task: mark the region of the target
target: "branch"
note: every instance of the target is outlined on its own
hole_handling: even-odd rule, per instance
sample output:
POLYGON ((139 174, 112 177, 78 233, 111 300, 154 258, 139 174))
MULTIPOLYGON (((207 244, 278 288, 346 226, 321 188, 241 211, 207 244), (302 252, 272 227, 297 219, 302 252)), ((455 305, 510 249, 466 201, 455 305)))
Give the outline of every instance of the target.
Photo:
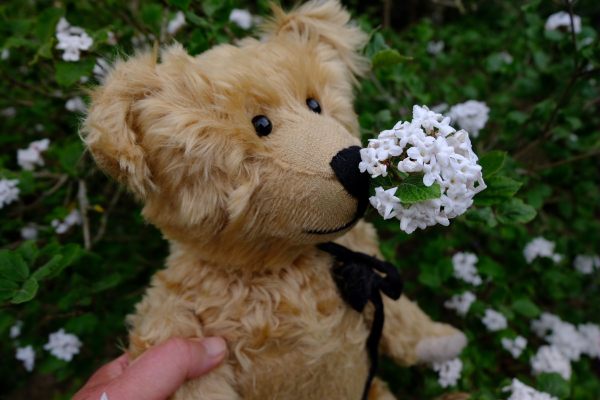
POLYGON ((109 215, 112 211, 118 202, 123 191, 123 187, 119 186, 111 199, 108 206, 105 211, 101 218, 100 225, 96 234, 92 241, 92 245, 97 244, 101 240, 104 235, 106 231, 108 220, 109 215))
POLYGON ((89 206, 89 201, 87 196, 87 192, 86 185, 84 180, 80 179, 78 187, 78 200, 80 212, 82 219, 82 225, 84 241, 84 245, 86 250, 90 250, 91 246, 90 232, 88 215, 87 213, 89 206))

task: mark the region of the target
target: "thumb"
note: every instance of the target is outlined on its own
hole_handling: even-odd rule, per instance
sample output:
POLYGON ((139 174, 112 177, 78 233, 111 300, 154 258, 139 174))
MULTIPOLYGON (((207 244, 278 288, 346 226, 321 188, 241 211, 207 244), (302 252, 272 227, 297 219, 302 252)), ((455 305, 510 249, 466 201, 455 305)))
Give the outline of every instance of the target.
POLYGON ((111 383, 105 390, 108 396, 112 400, 128 399, 135 400, 139 399, 150 400, 164 400, 174 393, 185 381, 203 375, 220 364, 226 353, 226 345, 223 339, 215 337, 200 339, 191 339, 173 338, 147 351, 137 359, 131 363, 121 376, 111 383))

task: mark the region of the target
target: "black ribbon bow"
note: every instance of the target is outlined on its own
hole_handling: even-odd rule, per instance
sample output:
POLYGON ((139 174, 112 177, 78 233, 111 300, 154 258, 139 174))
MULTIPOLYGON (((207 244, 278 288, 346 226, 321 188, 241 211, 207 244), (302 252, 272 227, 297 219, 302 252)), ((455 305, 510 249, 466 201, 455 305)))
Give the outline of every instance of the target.
POLYGON ((378 347, 382 335, 384 320, 384 311, 381 293, 396 301, 402 295, 403 283, 398 270, 391 264, 363 253, 353 251, 341 245, 331 242, 317 245, 320 249, 332 255, 336 261, 331 272, 343 299, 354 309, 359 312, 363 311, 369 300, 374 304, 374 318, 366 345, 371 364, 363 392, 362 399, 367 400, 369 390, 376 373, 378 365, 378 347))

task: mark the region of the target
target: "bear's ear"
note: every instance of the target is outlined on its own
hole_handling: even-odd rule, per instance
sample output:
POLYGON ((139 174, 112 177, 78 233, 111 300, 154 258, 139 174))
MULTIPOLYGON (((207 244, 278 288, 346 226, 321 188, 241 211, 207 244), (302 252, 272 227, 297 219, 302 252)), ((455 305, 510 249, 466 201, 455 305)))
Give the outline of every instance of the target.
POLYGON ((369 61, 358 53, 363 48, 368 39, 367 35, 357 26, 351 23, 348 11, 343 8, 338 0, 312 0, 286 14, 278 5, 272 4, 273 16, 263 27, 264 33, 268 36, 291 35, 303 40, 314 40, 329 45, 337 52, 338 56, 347 67, 351 73, 357 76, 362 76, 368 69, 369 61))
POLYGON ((157 50, 138 55, 124 61, 118 61, 103 85, 93 90, 91 94, 92 101, 82 128, 82 138, 101 169, 130 188, 137 196, 143 199, 154 187, 151 177, 151 172, 147 162, 146 153, 140 144, 141 138, 135 119, 134 106, 140 100, 148 96, 154 91, 159 89, 159 81, 156 71, 157 50))

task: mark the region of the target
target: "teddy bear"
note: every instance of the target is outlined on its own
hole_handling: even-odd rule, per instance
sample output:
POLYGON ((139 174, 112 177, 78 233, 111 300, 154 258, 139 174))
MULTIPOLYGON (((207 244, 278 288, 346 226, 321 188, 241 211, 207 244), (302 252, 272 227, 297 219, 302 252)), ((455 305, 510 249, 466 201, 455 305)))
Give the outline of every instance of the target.
MULTIPOLYGON (((172 337, 224 336, 230 349, 225 363, 206 376, 186 382, 172 398, 218 400, 249 399, 395 399, 383 381, 373 376, 373 346, 403 366, 455 358, 467 342, 460 330, 431 319, 396 288, 387 294, 372 293, 358 309, 350 304, 332 270, 347 255, 350 262, 384 265, 373 226, 361 219, 368 200, 368 179, 358 170, 359 126, 353 107, 353 91, 359 77, 368 70, 368 61, 359 54, 367 36, 351 22, 349 14, 336 0, 311 1, 287 13, 273 5, 273 17, 264 24, 260 39, 247 38, 234 45, 222 44, 192 58, 178 43, 159 51, 147 51, 117 62, 104 83, 91 92, 92 101, 81 134, 98 167, 130 189, 143 205, 143 218, 159 228, 171 247, 165 268, 156 273, 133 315, 128 317, 130 337, 129 351, 133 357, 172 337), (367 345, 377 325, 385 321, 376 340, 367 345)), ((356 281, 382 281, 396 272, 380 270, 356 281)))

